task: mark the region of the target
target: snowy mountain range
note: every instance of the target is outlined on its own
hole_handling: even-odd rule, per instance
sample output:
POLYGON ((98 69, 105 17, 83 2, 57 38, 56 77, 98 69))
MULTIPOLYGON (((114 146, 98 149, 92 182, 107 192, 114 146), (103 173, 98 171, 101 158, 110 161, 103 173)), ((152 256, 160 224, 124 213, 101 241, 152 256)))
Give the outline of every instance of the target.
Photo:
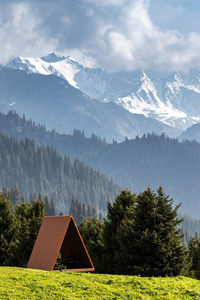
MULTIPOLYGON (((154 118, 158 126, 166 126, 169 135, 174 136, 178 136, 180 132, 197 123, 200 123, 200 72, 197 70, 191 70, 188 74, 180 73, 170 73, 147 71, 138 70, 129 72, 123 72, 109 73, 99 68, 90 68, 76 61, 70 57, 66 57, 62 55, 52 53, 47 56, 42 58, 26 57, 19 57, 9 62, 5 67, 9 69, 22 70, 28 74, 33 73, 44 75, 53 75, 60 77, 75 89, 88 97, 88 99, 93 99, 102 104, 118 104, 114 106, 118 111, 117 106, 122 108, 135 117, 139 117, 143 116, 149 118, 149 123, 154 118)), ((130 127, 128 126, 127 130, 121 129, 121 136, 135 137, 129 134, 130 127)), ((140 135, 144 130, 137 131, 135 133, 140 135)), ((147 127, 145 132, 148 132, 148 122, 146 122, 147 127)), ((16 106, 13 100, 10 105, 16 106)), ((120 136, 113 135, 114 139, 120 136)), ((157 133, 156 125, 155 132, 157 133)))
POLYGON ((159 134, 165 132, 170 136, 175 136, 177 132, 173 128, 162 123, 152 118, 148 118, 142 115, 130 113, 122 107, 113 102, 106 103, 102 103, 96 100, 90 98, 84 94, 78 89, 73 87, 63 78, 53 75, 44 75, 37 73, 28 73, 23 70, 15 70, 1 67, 0 70, 0 104, 1 112, 5 113, 10 110, 14 110, 21 116, 25 115, 28 118, 38 123, 45 125, 47 129, 55 129, 60 133, 72 133, 74 128, 85 131, 86 137, 94 133, 110 142, 114 139, 118 141, 123 141, 126 137, 133 138, 137 135, 141 136, 145 133, 152 132, 159 134))

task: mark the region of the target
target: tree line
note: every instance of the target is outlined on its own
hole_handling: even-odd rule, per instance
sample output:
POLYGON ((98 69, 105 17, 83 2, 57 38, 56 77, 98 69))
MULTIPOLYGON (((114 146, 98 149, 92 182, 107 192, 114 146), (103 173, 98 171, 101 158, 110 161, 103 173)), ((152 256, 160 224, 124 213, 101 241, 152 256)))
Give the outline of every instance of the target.
MULTIPOLYGON (((200 279, 200 239, 197 235, 190 240, 187 247, 182 243, 183 235, 180 226, 183 220, 179 216, 178 212, 180 205, 174 206, 173 201, 163 191, 161 186, 155 192, 149 188, 138 194, 133 194, 128 190, 122 190, 115 199, 113 203, 107 202, 107 216, 103 219, 99 220, 95 209, 80 203, 76 198, 72 198, 69 214, 73 215, 79 224, 79 229, 96 269, 96 272, 102 273, 135 275, 146 276, 167 276, 186 275, 200 279)), ((0 194, 0 265, 5 265, 25 267, 29 258, 42 221, 47 212, 54 213, 55 212, 48 197, 42 197, 41 193, 30 196, 29 203, 19 193, 16 187, 9 190, 3 189, 0 194)))
POLYGON ((43 199, 36 199, 30 203, 26 202, 21 196, 21 200, 14 206, 10 200, 13 195, 13 191, 9 192, 8 190, 3 189, 0 194, 0 265, 6 265, 13 266, 26 267, 29 258, 36 238, 42 221, 44 217, 45 213, 45 204, 43 199))
POLYGON ((191 239, 187 248, 183 245, 182 240, 183 236, 181 230, 180 225, 183 220, 179 217, 178 212, 180 205, 173 206, 173 201, 163 191, 161 186, 155 192, 149 188, 138 194, 133 194, 128 190, 124 190, 118 195, 113 203, 108 203, 107 210, 107 216, 102 223, 96 218, 92 218, 85 220, 80 224, 79 229, 85 242, 96 268, 97 272, 117 274, 122 274, 146 276, 170 276, 185 275, 200 278, 200 239, 197 237, 191 239))

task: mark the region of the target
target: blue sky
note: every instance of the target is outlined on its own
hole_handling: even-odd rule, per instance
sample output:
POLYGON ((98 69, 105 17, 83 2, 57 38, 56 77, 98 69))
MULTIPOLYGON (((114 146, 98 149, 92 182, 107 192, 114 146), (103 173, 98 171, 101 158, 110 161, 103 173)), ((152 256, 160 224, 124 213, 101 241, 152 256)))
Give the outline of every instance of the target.
POLYGON ((200 23, 199 19, 200 1, 193 0, 72 0, 0 0, 0 41, 1 45, 0 62, 5 63, 12 58, 19 55, 24 56, 42 56, 57 49, 73 56, 81 56, 90 57, 97 66, 101 66, 109 71, 130 70, 139 68, 150 69, 185 71, 196 66, 200 68, 200 23))

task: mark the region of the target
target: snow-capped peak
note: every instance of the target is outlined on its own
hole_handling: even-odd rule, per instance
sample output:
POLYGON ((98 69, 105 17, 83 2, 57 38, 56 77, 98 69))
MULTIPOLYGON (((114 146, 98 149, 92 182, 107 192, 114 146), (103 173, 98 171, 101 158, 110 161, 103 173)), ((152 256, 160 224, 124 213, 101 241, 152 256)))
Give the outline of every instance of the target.
POLYGON ((184 129, 191 125, 195 123, 200 122, 200 111, 196 111, 196 113, 191 114, 189 108, 191 105, 187 99, 187 107, 184 103, 184 97, 188 93, 194 92, 195 96, 200 93, 200 87, 196 85, 185 83, 183 79, 179 73, 175 73, 171 79, 168 77, 166 81, 162 81, 161 78, 153 79, 149 77, 143 71, 141 78, 141 83, 138 89, 136 90, 128 96, 124 97, 120 97, 115 100, 118 104, 122 106, 126 109, 133 113, 142 114, 148 117, 152 117, 166 124, 177 128, 184 129), (182 94, 184 89, 184 96, 182 94))
POLYGON ((43 58, 27 57, 18 57, 6 65, 8 68, 24 70, 31 73, 39 73, 45 75, 51 75, 51 74, 62 77, 63 78, 69 82, 69 84, 76 88, 78 88, 78 86, 74 79, 76 73, 81 69, 81 65, 80 65, 71 59, 70 57, 60 56, 54 53, 52 53, 43 58))
POLYGON ((200 121, 200 72, 193 70, 187 74, 179 73, 158 73, 155 71, 144 71, 138 70, 130 72, 106 73, 103 69, 85 66, 80 60, 77 61, 71 57, 64 54, 56 53, 51 53, 43 58, 27 57, 18 57, 5 66, 14 69, 18 69, 33 73, 39 73, 44 75, 48 75, 52 74, 63 78, 69 82, 69 84, 78 89, 86 95, 93 99, 96 99, 102 102, 114 102, 121 106, 130 112, 136 114, 142 114, 148 117, 154 118, 166 124, 179 129, 184 129, 200 121))
POLYGON ((185 113, 175 108, 170 102, 164 103, 159 97, 155 86, 152 80, 143 72, 141 78, 141 85, 139 89, 134 93, 133 92, 130 96, 119 98, 115 101, 128 110, 133 113, 139 114, 143 114, 147 117, 153 117, 166 124, 170 126, 176 127, 176 123, 175 120, 181 118, 186 118, 187 116, 185 113))

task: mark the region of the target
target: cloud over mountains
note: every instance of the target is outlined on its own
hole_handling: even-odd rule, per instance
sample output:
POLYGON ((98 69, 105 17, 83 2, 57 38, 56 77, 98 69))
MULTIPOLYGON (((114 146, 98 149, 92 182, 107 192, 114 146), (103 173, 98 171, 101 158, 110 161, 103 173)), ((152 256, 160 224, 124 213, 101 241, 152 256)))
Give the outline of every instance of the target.
POLYGON ((24 1, 14 0, 4 1, 0 0, 0 37, 1 49, 0 60, 3 64, 12 57, 19 55, 28 56, 41 56, 56 49, 71 53, 80 54, 91 57, 95 60, 97 65, 109 71, 132 70, 137 68, 185 71, 193 67, 200 67, 200 34, 194 24, 187 28, 182 30, 176 19, 180 19, 182 13, 184 20, 187 13, 195 18, 195 12, 190 9, 186 10, 189 1, 171 0, 166 1, 162 8, 167 10, 162 12, 160 0, 103 0, 59 0, 55 1, 43 0, 28 0, 24 1), (168 12, 173 11, 173 7, 177 9, 177 13, 167 19, 168 12))

